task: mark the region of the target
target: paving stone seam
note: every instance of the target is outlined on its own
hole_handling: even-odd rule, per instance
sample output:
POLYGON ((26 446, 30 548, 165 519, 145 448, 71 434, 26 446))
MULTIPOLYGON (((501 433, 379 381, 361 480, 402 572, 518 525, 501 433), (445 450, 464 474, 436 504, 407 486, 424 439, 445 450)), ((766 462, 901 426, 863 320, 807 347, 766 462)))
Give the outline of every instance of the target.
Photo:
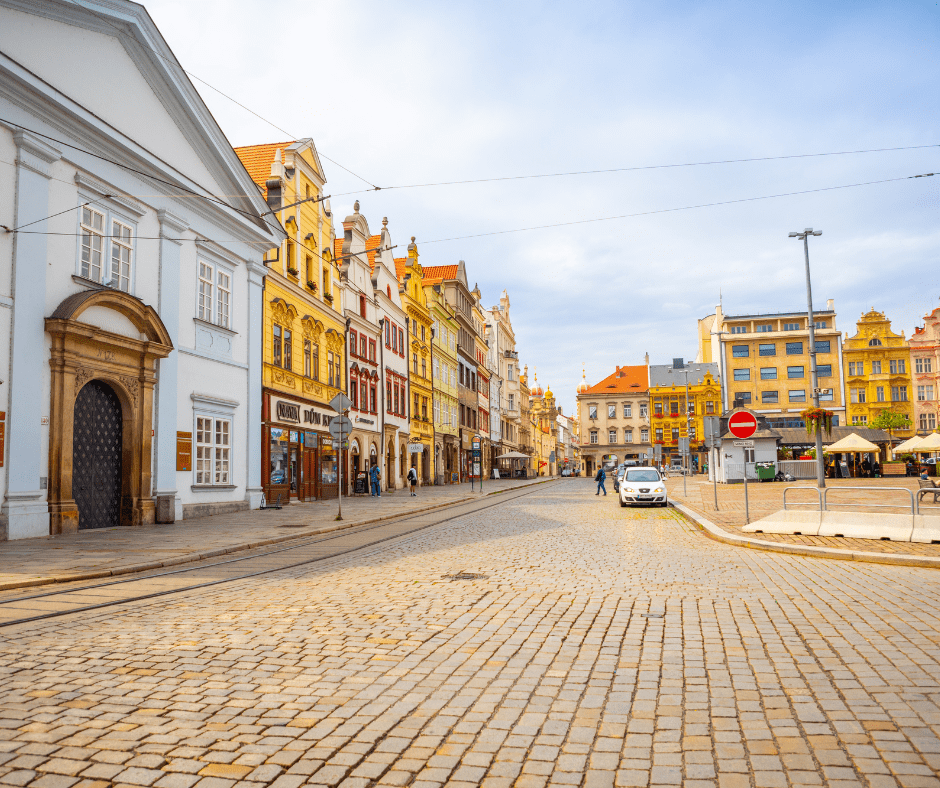
POLYGON ((670 505, 696 524, 706 536, 717 541, 734 546, 764 551, 838 560, 940 569, 940 558, 936 558, 906 554, 894 554, 859 551, 771 542, 730 534, 691 508, 671 500, 670 505))
MULTIPOLYGON (((243 543, 216 550, 194 553, 162 561, 142 563, 106 570, 98 570, 19 581, 0 582, 0 591, 11 590, 117 576, 185 564, 229 554, 358 527, 423 514, 473 501, 480 500, 478 495, 465 497, 441 504, 365 520, 324 527, 272 538, 243 543)), ((556 479, 552 477, 514 487, 484 494, 490 496, 547 483, 556 479)))

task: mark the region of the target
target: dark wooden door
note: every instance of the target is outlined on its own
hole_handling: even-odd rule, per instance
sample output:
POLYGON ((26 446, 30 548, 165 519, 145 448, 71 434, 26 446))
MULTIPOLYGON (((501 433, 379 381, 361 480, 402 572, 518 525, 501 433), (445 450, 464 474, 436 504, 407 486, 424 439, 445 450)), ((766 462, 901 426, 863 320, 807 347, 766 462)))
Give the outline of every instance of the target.
POLYGON ((122 407, 116 394, 106 383, 95 380, 86 384, 80 391, 75 403, 73 437, 73 465, 72 488, 79 514, 79 529, 105 528, 120 525, 120 514, 122 483, 122 407))

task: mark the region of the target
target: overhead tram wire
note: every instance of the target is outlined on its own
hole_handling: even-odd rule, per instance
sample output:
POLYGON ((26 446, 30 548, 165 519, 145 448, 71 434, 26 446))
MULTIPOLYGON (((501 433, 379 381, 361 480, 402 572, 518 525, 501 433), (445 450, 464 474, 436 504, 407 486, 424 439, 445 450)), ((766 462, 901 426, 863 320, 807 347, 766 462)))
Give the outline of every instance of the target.
MULTIPOLYGON (((225 98, 269 125, 273 128, 285 134, 293 140, 299 139, 297 137, 209 83, 191 72, 187 71, 176 58, 170 58, 153 48, 138 41, 137 43, 178 68, 189 77, 198 81, 225 98)), ((370 186, 377 191, 382 189, 374 184, 318 150, 319 155, 370 186)), ((125 33, 108 19, 94 10, 71 0, 72 4, 95 15, 119 33, 125 33)))
POLYGON ((422 241, 423 245, 507 234, 609 221, 713 207, 816 193, 903 181, 910 179, 933 177, 936 173, 925 173, 915 175, 827 187, 728 200, 625 214, 518 228, 422 241))
MULTIPOLYGON (((922 173, 922 174, 811 189, 727 200, 624 214, 614 216, 600 217, 541 225, 472 234, 468 235, 422 241, 422 244, 430 244, 507 234, 617 220, 721 206, 810 194, 924 178, 934 177, 937 173, 922 173)), ((64 233, 23 230, 25 234, 76 236, 81 233, 64 233)), ((341 256, 330 262, 364 254, 370 251, 383 251, 377 248, 376 250, 366 250, 341 256)), ((134 236, 142 240, 159 240, 159 237, 134 236)), ((302 248, 307 248, 326 262, 324 258, 301 243, 302 248)), ((194 241, 206 240, 198 238, 194 241)))

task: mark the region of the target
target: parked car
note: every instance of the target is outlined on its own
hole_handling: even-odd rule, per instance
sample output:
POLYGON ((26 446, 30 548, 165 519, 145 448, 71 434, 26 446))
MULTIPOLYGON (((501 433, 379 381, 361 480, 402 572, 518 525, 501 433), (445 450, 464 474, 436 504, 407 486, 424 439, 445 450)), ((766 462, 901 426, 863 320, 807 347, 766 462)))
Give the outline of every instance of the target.
POLYGON ((628 465, 625 461, 613 472, 611 474, 613 481, 614 492, 619 492, 619 484, 628 465))
POLYGON ((668 501, 665 483, 661 474, 654 468, 636 467, 627 469, 619 488, 619 501, 621 507, 638 504, 647 504, 665 507, 668 501))

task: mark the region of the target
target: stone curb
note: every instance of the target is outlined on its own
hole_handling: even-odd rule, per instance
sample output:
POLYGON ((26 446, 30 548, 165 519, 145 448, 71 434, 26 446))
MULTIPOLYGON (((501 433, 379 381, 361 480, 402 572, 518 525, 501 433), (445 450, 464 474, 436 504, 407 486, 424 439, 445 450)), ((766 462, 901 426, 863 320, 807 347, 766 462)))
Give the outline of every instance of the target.
MULTIPOLYGON (((82 572, 65 575, 56 575, 19 581, 0 582, 0 591, 112 577, 179 565, 286 542, 401 518, 421 515, 479 499, 479 493, 451 501, 422 508, 365 520, 316 528, 256 541, 242 543, 215 550, 188 554, 164 560, 131 565, 110 569, 82 572)), ((554 476, 514 487, 483 493, 490 496, 556 481, 554 476)))
POLYGON ((940 569, 940 558, 936 558, 901 554, 888 554, 869 552, 771 542, 731 534, 688 507, 670 500, 670 505, 700 527, 709 538, 730 545, 751 549, 835 560, 853 561, 940 569))

